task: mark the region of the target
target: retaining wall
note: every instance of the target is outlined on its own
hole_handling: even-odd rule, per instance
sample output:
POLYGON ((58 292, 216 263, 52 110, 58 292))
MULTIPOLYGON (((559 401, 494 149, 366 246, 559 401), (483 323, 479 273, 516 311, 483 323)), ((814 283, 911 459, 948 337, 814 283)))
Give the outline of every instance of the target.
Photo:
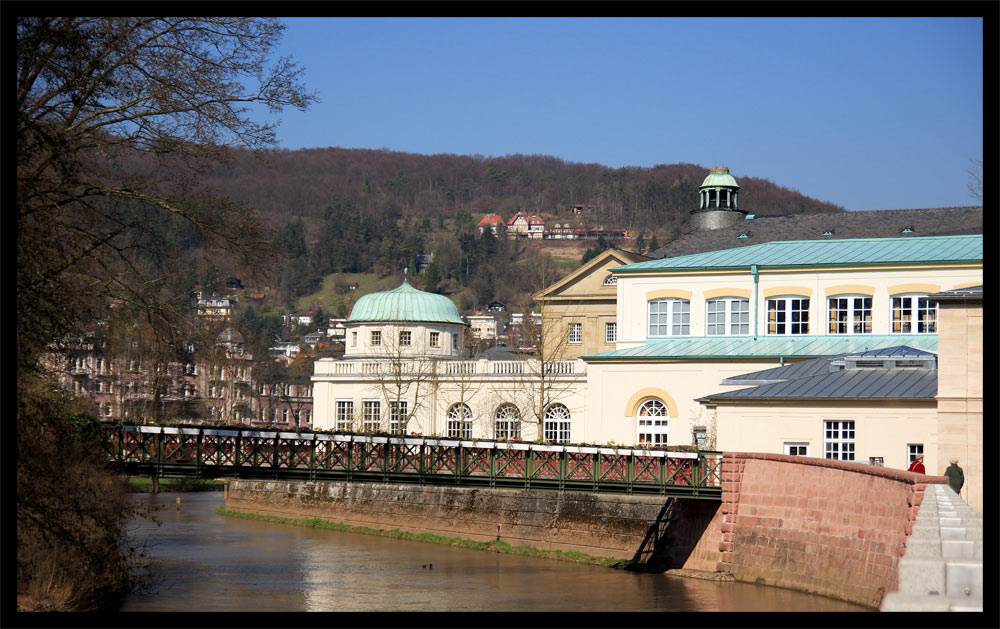
POLYGON ((649 525, 654 522, 666 499, 660 496, 616 495, 542 491, 371 483, 234 480, 229 483, 226 500, 227 509, 260 514, 300 518, 318 518, 351 525, 382 529, 395 529, 482 541, 500 540, 513 545, 524 545, 547 549, 584 552, 595 556, 631 559, 641 544, 649 525))
POLYGON ((735 580, 789 588, 833 597, 871 607, 878 607, 886 593, 898 588, 898 567, 928 482, 945 483, 944 477, 933 477, 858 463, 760 453, 725 453, 722 472, 721 537, 718 571, 731 574, 735 580))

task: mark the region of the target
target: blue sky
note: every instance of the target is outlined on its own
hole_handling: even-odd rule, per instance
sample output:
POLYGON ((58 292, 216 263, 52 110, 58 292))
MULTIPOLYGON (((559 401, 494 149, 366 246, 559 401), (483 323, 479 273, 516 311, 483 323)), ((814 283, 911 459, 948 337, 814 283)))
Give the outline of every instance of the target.
POLYGON ((983 157, 983 21, 977 18, 743 19, 666 18, 646 19, 435 19, 287 18, 285 36, 276 54, 290 55, 305 68, 304 81, 322 100, 305 113, 289 110, 282 113, 278 144, 287 148, 379 148, 423 154, 447 153, 498 156, 517 153, 553 155, 568 161, 642 167, 681 162, 728 166, 736 177, 759 176, 851 210, 980 205, 968 192, 970 160, 983 157))

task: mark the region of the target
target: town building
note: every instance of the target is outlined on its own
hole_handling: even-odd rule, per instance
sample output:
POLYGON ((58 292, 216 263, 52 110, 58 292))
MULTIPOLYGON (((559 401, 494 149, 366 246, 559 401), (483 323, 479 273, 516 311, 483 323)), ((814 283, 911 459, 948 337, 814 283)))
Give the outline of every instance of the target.
MULTIPOLYGON (((982 285, 982 234, 976 232, 974 212, 915 211, 945 217, 933 228, 909 214, 907 228, 887 237, 851 238, 850 219, 801 240, 766 240, 653 260, 611 249, 535 296, 542 306, 540 331, 526 334, 527 321, 513 313, 507 335, 519 331, 521 341, 511 347, 535 351, 531 359, 499 360, 492 354, 468 362, 459 355, 466 329, 450 300, 403 285, 396 289, 363 297, 346 323, 348 349, 343 359, 318 359, 313 378, 316 427, 463 437, 542 439, 559 442, 661 446, 699 444, 707 448, 757 449, 904 467, 918 451, 938 466, 941 448, 958 446, 960 427, 974 433, 981 396, 974 364, 957 377, 950 366, 964 352, 974 356, 976 329, 981 340, 981 311, 967 305, 953 328, 965 330, 959 353, 938 363, 939 337, 951 297, 969 305, 968 289, 982 285), (952 445, 939 444, 937 427, 945 416, 956 425, 952 445), (956 234, 929 235, 948 230, 947 216, 967 217, 956 234), (952 394, 936 383, 955 382, 952 394), (878 386, 887 387, 878 395, 863 392, 878 386)), ((697 233, 725 234, 744 225, 753 214, 740 204, 739 186, 727 169, 716 168, 706 178, 691 218, 697 233)), ((880 222, 862 215, 860 226, 880 222)))
POLYGON ((477 225, 480 234, 484 233, 488 228, 494 235, 498 235, 498 231, 504 229, 505 225, 504 220, 499 215, 492 213, 483 217, 477 225))
POLYGON ((520 210, 507 221, 506 230, 509 238, 514 239, 542 239, 545 232, 545 225, 544 221, 540 216, 534 215, 529 216, 520 210))

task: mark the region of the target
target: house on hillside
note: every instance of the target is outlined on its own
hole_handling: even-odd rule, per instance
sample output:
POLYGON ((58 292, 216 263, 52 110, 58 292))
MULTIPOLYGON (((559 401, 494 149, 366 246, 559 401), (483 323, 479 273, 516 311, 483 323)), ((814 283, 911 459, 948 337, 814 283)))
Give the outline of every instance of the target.
POLYGON ((480 234, 484 233, 487 229, 491 230, 494 235, 497 235, 499 230, 504 227, 504 221, 501 216, 494 213, 486 215, 480 220, 477 226, 480 234))
POLYGON ((543 220, 540 216, 535 215, 527 216, 523 211, 519 211, 509 219, 506 227, 509 238, 530 239, 542 239, 545 231, 545 224, 543 220))

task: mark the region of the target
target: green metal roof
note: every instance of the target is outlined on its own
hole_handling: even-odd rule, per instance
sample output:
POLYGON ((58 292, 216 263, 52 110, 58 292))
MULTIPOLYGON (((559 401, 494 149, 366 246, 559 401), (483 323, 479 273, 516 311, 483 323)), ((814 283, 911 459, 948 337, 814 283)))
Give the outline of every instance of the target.
POLYGON ((585 361, 639 361, 669 359, 777 358, 812 358, 839 354, 863 352, 883 348, 905 345, 918 349, 937 353, 938 335, 817 335, 813 336, 785 336, 759 337, 755 340, 750 336, 706 337, 686 337, 649 342, 641 346, 581 356, 585 361))
POLYGON ((739 186, 735 179, 730 173, 728 167, 712 167, 709 174, 705 179, 701 185, 702 188, 707 187, 714 187, 718 186, 725 187, 734 187, 738 188, 739 186))
POLYGON ((753 264, 763 267, 787 267, 912 263, 983 262, 983 235, 969 235, 885 238, 777 241, 728 249, 641 262, 611 269, 614 274, 623 274, 643 272, 708 269, 748 268, 753 264))
POLYGON ((356 303, 347 320, 348 323, 363 322, 416 322, 464 324, 454 303, 448 297, 418 290, 404 280, 400 286, 393 290, 368 294, 361 297, 356 303))

